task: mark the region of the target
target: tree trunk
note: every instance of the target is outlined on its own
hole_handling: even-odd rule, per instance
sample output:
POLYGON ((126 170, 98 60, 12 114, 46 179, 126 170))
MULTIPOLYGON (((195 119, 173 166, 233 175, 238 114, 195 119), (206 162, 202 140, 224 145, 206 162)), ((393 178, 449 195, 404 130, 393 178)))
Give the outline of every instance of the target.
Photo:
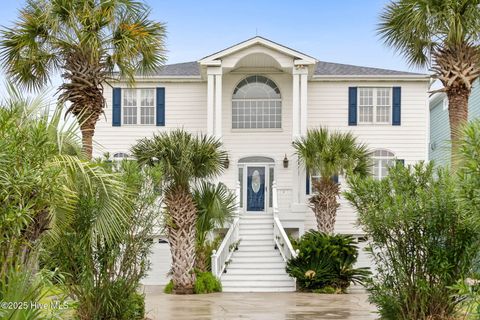
POLYGON ((167 192, 165 199, 168 217, 167 227, 172 259, 172 279, 174 287, 173 292, 176 294, 192 294, 196 278, 194 270, 196 253, 195 246, 196 220, 197 212, 193 197, 189 191, 179 187, 174 187, 167 192))
POLYGON ((318 231, 333 234, 336 218, 336 213, 339 206, 337 199, 339 195, 340 189, 339 184, 328 178, 322 178, 319 182, 314 185, 316 191, 314 195, 309 199, 310 205, 309 205, 315 214, 318 231))
POLYGON ((447 91, 448 102, 449 100, 449 106, 448 110, 449 114, 450 132, 452 149, 451 147, 451 162, 452 168, 455 168, 456 166, 458 155, 458 150, 460 146, 461 140, 461 136, 462 128, 468 121, 468 101, 470 93, 470 90, 464 86, 459 86, 451 88, 447 91))
POLYGON ((95 123, 91 123, 93 122, 87 120, 82 124, 80 126, 82 137, 82 150, 88 160, 91 160, 93 155, 93 139, 95 127, 95 123))

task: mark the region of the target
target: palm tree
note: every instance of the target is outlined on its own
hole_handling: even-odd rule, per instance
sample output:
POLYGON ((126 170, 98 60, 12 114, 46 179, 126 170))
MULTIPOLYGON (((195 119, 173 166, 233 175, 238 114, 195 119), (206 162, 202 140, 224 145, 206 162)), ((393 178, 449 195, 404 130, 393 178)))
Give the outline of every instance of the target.
POLYGON ((163 24, 148 19, 149 8, 141 2, 130 0, 28 0, 13 27, 1 31, 1 59, 7 74, 16 84, 24 86, 28 89, 39 90, 49 83, 53 75, 60 71, 64 82, 59 88, 59 102, 71 102, 66 113, 72 113, 78 121, 82 135, 83 151, 90 160, 92 156, 92 144, 96 123, 102 114, 106 104, 103 94, 103 86, 115 76, 128 79, 133 85, 135 73, 150 73, 165 62, 164 48, 165 28, 163 24))
POLYGON ((201 272, 207 272, 210 259, 210 252, 213 247, 215 241, 209 242, 207 238, 210 233, 216 228, 223 228, 227 222, 231 222, 236 208, 236 197, 222 182, 216 185, 208 182, 202 182, 194 192, 194 197, 197 208, 196 239, 196 268, 201 272))
POLYGON ((192 186, 206 179, 218 176, 224 169, 223 165, 226 158, 226 152, 220 150, 222 143, 213 137, 202 136, 196 137, 189 133, 182 130, 176 130, 169 133, 163 132, 155 135, 151 138, 145 138, 139 141, 132 149, 133 154, 141 164, 152 165, 159 165, 162 170, 162 183, 164 190, 164 199, 167 217, 166 225, 172 258, 172 279, 174 286, 174 293, 179 294, 186 294, 193 293, 195 278, 194 268, 195 264, 195 256, 197 207, 192 192, 192 186))
POLYGON ((53 115, 48 110, 46 102, 41 96, 32 99, 22 98, 17 90, 9 86, 10 97, 0 105, 0 161, 2 168, 0 172, 0 233, 4 236, 0 240, 0 282, 6 281, 8 270, 21 266, 34 270, 37 265, 37 254, 39 248, 47 237, 58 240, 62 231, 73 219, 79 203, 79 193, 87 194, 95 200, 101 196, 109 201, 100 202, 95 219, 92 219, 91 238, 102 237, 107 242, 120 234, 126 223, 126 217, 124 212, 126 191, 122 183, 114 176, 103 169, 99 164, 81 160, 78 156, 80 149, 75 133, 76 129, 74 125, 60 124, 62 106, 58 106, 53 115))
POLYGON ((449 102, 449 116, 452 146, 452 155, 455 155, 459 144, 461 126, 468 121, 468 101, 472 87, 472 83, 480 76, 480 53, 479 49, 480 29, 480 0, 399 0, 389 3, 381 15, 378 31, 386 44, 401 52, 412 66, 430 67, 433 72, 433 77, 439 80, 443 84, 443 88, 432 92, 445 92, 449 102))
POLYGON ((349 133, 334 132, 330 133, 326 128, 318 128, 320 129, 309 130, 306 136, 296 140, 293 144, 300 161, 304 164, 308 172, 321 176, 319 180, 313 182, 314 191, 313 195, 309 198, 309 204, 315 215, 318 230, 327 233, 333 233, 336 217, 336 212, 339 205, 337 199, 340 194, 340 186, 338 182, 334 181, 333 177, 342 174, 355 174, 365 176, 368 172, 368 151, 365 145, 359 144, 353 134, 349 133))

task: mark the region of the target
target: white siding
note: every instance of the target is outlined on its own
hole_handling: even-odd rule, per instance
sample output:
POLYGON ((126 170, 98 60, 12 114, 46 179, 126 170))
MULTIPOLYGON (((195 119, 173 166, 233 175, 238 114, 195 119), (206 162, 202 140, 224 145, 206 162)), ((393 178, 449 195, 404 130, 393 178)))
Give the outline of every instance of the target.
MULTIPOLYGON (((104 95, 108 106, 105 110, 105 117, 101 117, 97 124, 96 131, 94 138, 94 156, 100 156, 106 151, 113 153, 121 151, 126 152, 140 139, 151 136, 154 132, 177 128, 183 128, 191 132, 196 133, 206 131, 206 82, 162 83, 142 83, 136 85, 137 88, 146 88, 165 87, 165 127, 148 125, 124 125, 117 127, 112 127, 112 88, 106 86, 104 95)), ((126 88, 125 84, 117 86, 126 88)))
MULTIPOLYGON (((371 150, 378 149, 387 149, 394 153, 398 159, 404 159, 406 164, 412 164, 422 160, 427 160, 428 128, 427 82, 367 82, 358 81, 354 82, 310 82, 308 90, 308 128, 323 126, 336 130, 353 132, 361 142, 366 143, 371 150), (402 90, 401 101, 401 126, 383 125, 385 124, 348 126, 348 87, 362 87, 360 86, 383 87, 401 86, 402 90)), ((362 233, 359 229, 355 227, 356 219, 355 210, 341 197, 335 231, 343 233, 362 233)), ((313 213, 308 211, 305 221, 305 229, 314 228, 316 224, 313 213)))
MULTIPOLYGON (((308 128, 323 126, 344 131, 351 131, 372 150, 379 148, 391 150, 399 159, 404 159, 408 165, 427 158, 427 83, 423 82, 344 82, 311 81, 308 85, 308 128), (366 125, 348 126, 348 86, 402 86, 401 126, 383 125, 366 125)), ((238 175, 238 159, 249 156, 265 156, 275 159, 275 179, 278 185, 280 216, 288 227, 299 228, 300 232, 317 226, 312 212, 307 206, 307 197, 305 193, 305 173, 303 169, 297 170, 297 163, 292 146, 292 75, 287 73, 265 75, 276 82, 281 91, 282 101, 282 129, 232 129, 231 98, 234 88, 246 75, 228 73, 223 75, 222 126, 224 148, 229 152, 230 166, 219 179, 231 189, 235 188, 238 175), (289 168, 283 168, 283 160, 286 154, 289 161, 289 168), (295 201, 295 191, 300 195, 299 202, 295 201)), ((105 90, 107 105, 104 118, 97 124, 95 138, 95 155, 100 155, 105 151, 112 153, 122 151, 127 152, 138 139, 151 136, 153 132, 175 128, 183 128, 193 133, 206 132, 206 82, 189 82, 145 83, 141 82, 136 87, 165 87, 166 103, 166 127, 146 126, 111 126, 111 105, 112 93, 110 87, 105 90)), ((355 227, 356 219, 355 212, 344 199, 340 199, 341 206, 338 213, 336 227, 337 232, 358 234, 362 232, 355 227)))

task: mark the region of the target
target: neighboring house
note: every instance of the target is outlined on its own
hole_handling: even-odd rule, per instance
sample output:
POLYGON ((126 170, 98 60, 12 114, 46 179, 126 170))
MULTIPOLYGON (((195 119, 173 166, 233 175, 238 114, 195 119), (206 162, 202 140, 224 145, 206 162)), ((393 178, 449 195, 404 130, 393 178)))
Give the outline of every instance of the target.
MULTIPOLYGON (((430 98, 430 135, 429 160, 433 160, 436 165, 442 166, 450 164, 451 152, 451 147, 450 128, 448 110, 448 100, 445 93, 437 93, 430 98)), ((480 118, 480 81, 475 80, 469 100, 469 120, 480 118)))
MULTIPOLYGON (((299 165, 292 144, 293 140, 305 134, 310 129, 325 126, 332 130, 351 131, 372 150, 375 159, 374 174, 378 179, 384 176, 390 163, 396 158, 410 164, 428 158, 428 80, 427 75, 319 61, 312 57, 261 37, 255 37, 193 62, 166 65, 153 76, 137 78, 136 88, 129 88, 125 82, 113 83, 113 89, 105 87, 106 104, 105 119, 98 123, 94 139, 99 146, 94 151, 97 156, 107 151, 120 157, 125 156, 138 139, 152 136, 153 132, 182 128, 193 133, 214 135, 221 139, 228 153, 229 167, 219 180, 240 195, 240 213, 239 234, 242 241, 221 279, 225 291, 293 291, 292 281, 285 273, 285 264, 278 251, 274 249, 274 240, 282 250, 286 250, 285 241, 277 231, 284 228, 289 234, 299 235, 316 226, 314 215, 306 205, 312 184, 303 167, 299 165), (277 212, 282 226, 275 222, 275 234, 272 226, 277 212)), ((336 224, 336 232, 362 237, 362 232, 356 225, 356 213, 342 198, 336 224)), ((166 271, 154 264, 148 283, 163 283, 166 271)), ((169 244, 161 244, 156 250, 164 253, 169 244)), ((369 264, 362 252, 359 264, 369 264)), ((223 260, 216 273, 222 275, 223 260)))

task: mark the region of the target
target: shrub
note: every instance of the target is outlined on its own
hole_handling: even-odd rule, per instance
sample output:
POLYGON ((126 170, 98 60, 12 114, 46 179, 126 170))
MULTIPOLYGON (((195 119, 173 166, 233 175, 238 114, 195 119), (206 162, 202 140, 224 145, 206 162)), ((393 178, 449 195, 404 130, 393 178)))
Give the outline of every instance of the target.
POLYGON ((412 167, 405 167, 399 164, 390 169, 388 176, 382 180, 349 178, 350 191, 346 192, 345 196, 358 211, 360 224, 370 239, 370 252, 377 271, 374 277, 368 284, 370 295, 370 301, 377 305, 380 315, 385 319, 445 319, 452 316, 459 301, 450 286, 469 275, 479 247, 479 226, 475 219, 470 219, 468 212, 457 199, 455 180, 455 176, 446 171, 435 172, 432 165, 420 163, 412 167))
POLYGON ((347 235, 331 235, 312 230, 303 235, 300 240, 294 242, 295 249, 299 249, 299 253, 297 257, 289 260, 287 264, 287 273, 291 276, 296 278, 301 290, 305 290, 310 291, 330 287, 336 290, 345 291, 351 283, 362 283, 369 273, 367 268, 353 268, 358 256, 358 250, 352 237, 347 235))
MULTIPOLYGON (((221 292, 222 288, 220 280, 215 277, 214 275, 209 272, 196 272, 196 280, 194 286, 194 294, 203 294, 217 292, 221 292)), ((173 281, 171 280, 164 289, 164 293, 169 294, 173 293, 173 281)))
POLYGON ((220 280, 215 277, 214 275, 209 272, 200 272, 202 273, 197 273, 197 277, 194 288, 194 292, 197 294, 200 294, 216 292, 221 292, 222 288, 220 280))

